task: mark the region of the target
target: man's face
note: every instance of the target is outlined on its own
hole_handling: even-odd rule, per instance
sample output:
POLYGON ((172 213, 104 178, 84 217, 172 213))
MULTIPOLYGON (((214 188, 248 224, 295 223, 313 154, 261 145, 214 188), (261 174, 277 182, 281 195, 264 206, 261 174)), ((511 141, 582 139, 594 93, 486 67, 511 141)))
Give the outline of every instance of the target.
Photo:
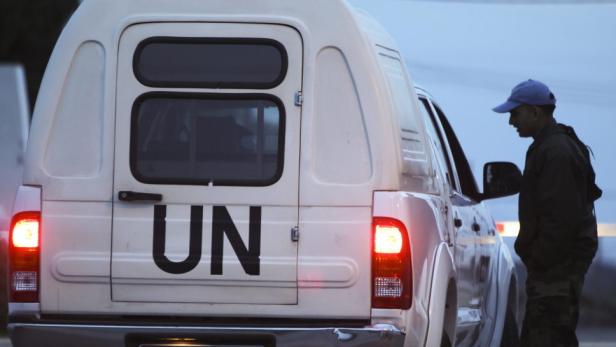
POLYGON ((520 137, 524 138, 533 136, 536 133, 538 125, 538 117, 537 110, 533 106, 529 105, 522 105, 510 111, 509 124, 515 127, 520 137))

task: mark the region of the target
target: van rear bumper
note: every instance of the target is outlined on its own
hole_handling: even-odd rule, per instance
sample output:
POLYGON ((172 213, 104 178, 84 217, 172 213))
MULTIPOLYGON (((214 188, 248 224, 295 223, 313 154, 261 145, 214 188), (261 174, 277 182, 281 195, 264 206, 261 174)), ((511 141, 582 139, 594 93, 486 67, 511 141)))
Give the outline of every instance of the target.
POLYGON ((175 346, 189 347, 194 346, 273 347, 335 346, 352 347, 369 346, 392 347, 403 346, 405 334, 393 326, 383 324, 362 328, 310 328, 238 327, 152 326, 129 325, 55 324, 25 323, 10 323, 8 327, 13 347, 36 347, 40 346, 51 347, 152 347, 175 346))

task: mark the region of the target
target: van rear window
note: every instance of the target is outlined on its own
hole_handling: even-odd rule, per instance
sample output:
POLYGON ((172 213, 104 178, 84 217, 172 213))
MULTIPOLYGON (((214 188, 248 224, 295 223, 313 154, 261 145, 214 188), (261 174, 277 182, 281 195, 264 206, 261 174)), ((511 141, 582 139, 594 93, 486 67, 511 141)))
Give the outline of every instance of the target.
POLYGON ((156 87, 190 87, 215 88, 271 89, 281 83, 286 75, 288 65, 286 52, 282 44, 274 40, 268 39, 220 38, 188 38, 154 37, 142 41, 138 46, 133 59, 133 68, 137 79, 144 85, 156 87))
POLYGON ((132 112, 130 161, 133 175, 143 183, 166 184, 264 186, 273 184, 280 178, 283 169, 285 116, 282 102, 269 94, 210 94, 153 92, 142 95, 135 103, 132 112))

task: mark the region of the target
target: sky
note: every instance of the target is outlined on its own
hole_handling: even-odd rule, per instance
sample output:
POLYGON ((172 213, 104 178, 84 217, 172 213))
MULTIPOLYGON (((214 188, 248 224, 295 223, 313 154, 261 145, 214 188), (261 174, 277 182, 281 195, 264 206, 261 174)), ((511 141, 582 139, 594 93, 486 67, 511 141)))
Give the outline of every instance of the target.
MULTIPOLYGON (((490 111, 493 107, 505 101, 515 84, 530 78, 540 80, 549 86, 557 98, 556 120, 575 127, 578 136, 592 148, 595 156, 594 165, 599 186, 604 190, 604 196, 596 204, 597 215, 600 223, 616 223, 616 217, 616 116, 616 19, 616 1, 533 0, 505 1, 460 0, 456 1, 350 0, 350 2, 372 14, 396 40, 414 82, 429 90, 448 116, 465 151, 480 186, 483 163, 490 161, 511 161, 523 169, 526 150, 533 139, 521 139, 508 123, 508 115, 500 115, 490 111)), ((497 220, 517 220, 517 196, 488 201, 497 220)))

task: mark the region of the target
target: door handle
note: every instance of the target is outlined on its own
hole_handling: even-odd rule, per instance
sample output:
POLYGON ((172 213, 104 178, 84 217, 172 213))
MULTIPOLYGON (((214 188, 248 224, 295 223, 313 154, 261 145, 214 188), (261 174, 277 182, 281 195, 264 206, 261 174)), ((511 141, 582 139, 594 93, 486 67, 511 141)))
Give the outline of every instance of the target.
POLYGON ((454 218, 454 225, 456 228, 460 228, 462 225, 463 224, 461 219, 457 218, 454 218))
POLYGON ((162 194, 148 193, 137 192, 127 191, 120 191, 118 194, 118 199, 121 201, 131 202, 134 201, 145 201, 160 202, 163 198, 162 194))
POLYGON ((479 224, 475 222, 472 225, 472 229, 474 232, 478 232, 482 229, 481 228, 480 224, 479 224))

